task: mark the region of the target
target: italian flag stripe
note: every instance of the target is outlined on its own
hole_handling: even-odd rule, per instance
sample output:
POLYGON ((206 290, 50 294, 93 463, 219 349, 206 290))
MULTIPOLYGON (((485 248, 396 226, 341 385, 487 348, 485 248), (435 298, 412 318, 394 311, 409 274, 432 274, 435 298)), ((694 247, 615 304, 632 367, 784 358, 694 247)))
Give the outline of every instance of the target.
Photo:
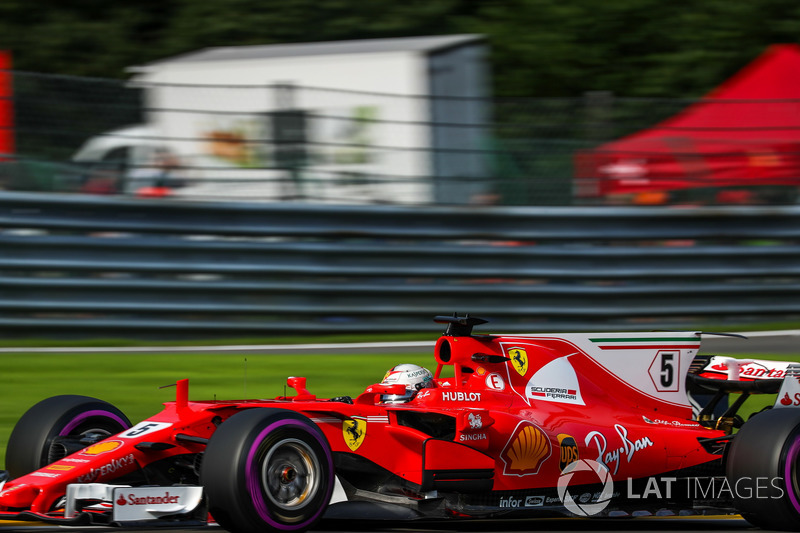
POLYGON ((598 338, 590 339, 590 341, 598 345, 601 350, 651 349, 676 349, 699 348, 700 344, 698 340, 693 338, 679 337, 655 337, 643 338, 598 338))
POLYGON ((640 337, 638 338, 601 338, 589 339, 595 343, 602 343, 609 342, 620 343, 633 342, 637 343, 650 342, 685 342, 696 343, 699 341, 695 338, 679 337, 660 337, 644 338, 640 337))
POLYGON ((684 349, 699 348, 700 344, 681 344, 677 345, 655 344, 647 344, 643 345, 608 345, 598 346, 602 350, 622 350, 645 349, 678 349, 676 350, 684 349))

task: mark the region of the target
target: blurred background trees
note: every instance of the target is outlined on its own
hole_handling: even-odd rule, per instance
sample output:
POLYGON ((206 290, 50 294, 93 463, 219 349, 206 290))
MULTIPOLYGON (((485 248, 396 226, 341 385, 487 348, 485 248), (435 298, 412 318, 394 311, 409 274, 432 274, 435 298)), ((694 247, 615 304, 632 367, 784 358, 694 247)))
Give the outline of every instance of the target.
POLYGON ((800 34, 800 4, 794 0, 705 0, 700 3, 671 3, 660 0, 561 0, 405 0, 371 0, 367 2, 350 0, 140 0, 136 2, 108 2, 104 0, 3 0, 0 4, 0 48, 13 51, 16 70, 124 79, 126 68, 206 47, 465 33, 486 34, 491 45, 494 92, 495 96, 577 96, 589 91, 610 91, 620 96, 697 97, 713 88, 773 43, 797 42, 800 34))

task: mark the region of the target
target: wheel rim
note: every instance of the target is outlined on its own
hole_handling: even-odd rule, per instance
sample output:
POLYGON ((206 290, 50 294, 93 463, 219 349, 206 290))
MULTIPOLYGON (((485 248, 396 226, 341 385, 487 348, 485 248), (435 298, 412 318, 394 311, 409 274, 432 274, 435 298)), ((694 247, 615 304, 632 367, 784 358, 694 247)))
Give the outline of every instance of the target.
POLYGON ((59 436, 64 436, 71 435, 77 428, 82 427, 77 433, 83 435, 90 432, 103 433, 109 436, 113 434, 110 428, 114 423, 118 424, 122 430, 130 426, 120 417, 113 413, 107 411, 97 410, 92 410, 81 413, 66 424, 64 428, 59 432, 59 436), (85 427, 86 422, 93 418, 99 419, 92 422, 92 427, 85 427))
POLYGON ((315 454, 308 444, 297 439, 287 438, 276 443, 269 451, 262 463, 261 472, 261 483, 266 495, 272 503, 284 510, 291 510, 301 508, 312 500, 318 489, 320 466, 315 454))
POLYGON ((789 499, 795 511, 800 513, 800 502, 797 497, 800 493, 800 487, 798 483, 798 455, 800 455, 800 436, 797 437, 791 445, 785 459, 784 468, 784 481, 789 497, 789 499))
POLYGON ((69 445, 59 441, 60 437, 73 441, 77 441, 91 435, 95 436, 93 442, 105 439, 129 427, 131 425, 111 411, 99 410, 90 410, 79 414, 67 422, 65 426, 61 428, 56 436, 43 451, 42 461, 39 467, 59 460, 76 451, 73 443, 69 445))

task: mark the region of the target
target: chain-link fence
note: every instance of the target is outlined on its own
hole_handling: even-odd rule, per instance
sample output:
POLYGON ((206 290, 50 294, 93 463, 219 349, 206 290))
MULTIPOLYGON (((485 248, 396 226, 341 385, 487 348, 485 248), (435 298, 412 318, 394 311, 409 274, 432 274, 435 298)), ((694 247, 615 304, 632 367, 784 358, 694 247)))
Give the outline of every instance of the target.
MULTIPOLYGON (((624 99, 603 92, 562 99, 505 98, 483 99, 418 97, 282 85, 243 86, 217 85, 138 85, 128 82, 13 72, 14 131, 17 151, 0 164, 0 185, 7 189, 177 196, 192 199, 286 200, 353 203, 548 205, 582 205, 614 202, 657 203, 693 200, 720 201, 721 196, 674 194, 719 189, 717 181, 665 189, 657 182, 621 197, 604 185, 627 179, 606 171, 631 168, 661 152, 625 153, 612 162, 586 167, 586 155, 606 154, 606 142, 642 131, 698 103, 690 100, 624 99)), ((800 154, 793 143, 785 143, 780 150, 762 143, 772 135, 767 131, 752 145, 743 144, 754 177, 737 188, 753 189, 762 175, 754 171, 781 166, 782 176, 778 184, 791 194, 767 197, 777 203, 792 203, 800 180, 800 154)), ((695 146, 683 147, 680 157, 670 154, 685 171, 684 160, 706 157, 695 146)), ((737 199, 758 203, 766 197, 744 196, 737 199)), ((732 124, 733 129, 755 127, 732 124)), ((800 114, 795 129, 800 131, 800 114)))
POLYGON ((13 72, 13 106, 16 153, 0 165, 0 185, 8 189, 43 191, 78 191, 88 179, 87 168, 72 163, 72 156, 87 139, 100 133, 128 124, 136 124, 143 121, 142 91, 115 80, 47 75, 19 72, 13 72))

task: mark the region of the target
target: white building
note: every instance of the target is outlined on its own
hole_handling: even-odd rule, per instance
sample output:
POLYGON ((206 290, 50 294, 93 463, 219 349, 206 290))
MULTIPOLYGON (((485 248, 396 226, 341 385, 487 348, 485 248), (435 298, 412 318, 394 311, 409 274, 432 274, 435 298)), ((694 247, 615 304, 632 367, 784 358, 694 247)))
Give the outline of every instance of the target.
POLYGON ((489 119, 489 85, 487 45, 480 35, 443 36, 211 48, 132 68, 134 82, 145 88, 148 127, 154 142, 162 143, 178 154, 193 183, 180 194, 269 200, 302 197, 320 201, 412 203, 465 203, 482 190, 488 173, 484 161, 484 128, 489 119))

